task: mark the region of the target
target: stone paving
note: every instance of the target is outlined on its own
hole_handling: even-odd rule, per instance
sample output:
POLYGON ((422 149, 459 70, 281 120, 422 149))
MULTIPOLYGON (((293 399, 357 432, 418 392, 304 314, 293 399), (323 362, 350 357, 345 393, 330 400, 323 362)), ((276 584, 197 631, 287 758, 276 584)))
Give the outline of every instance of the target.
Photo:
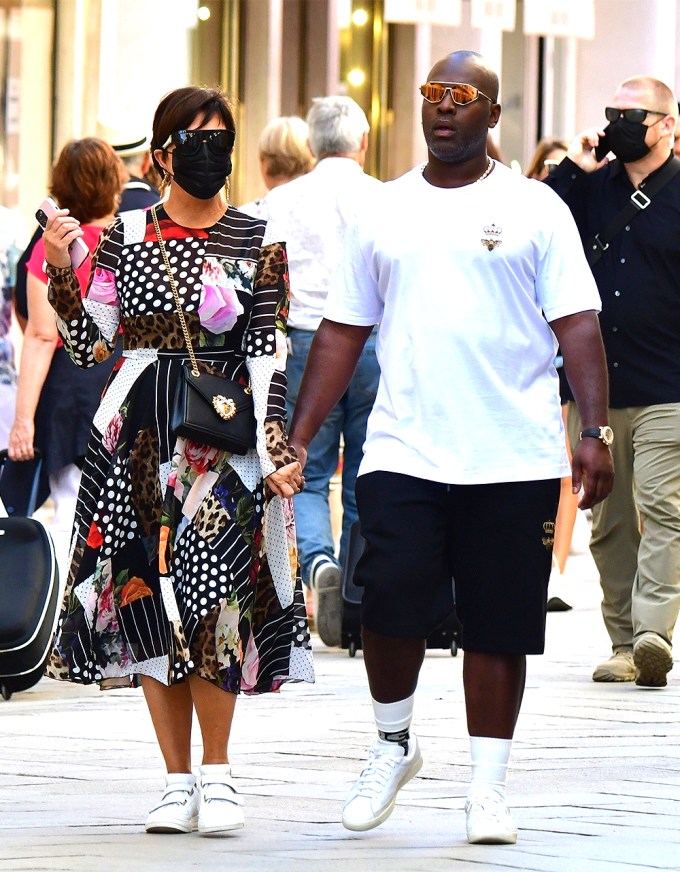
POLYGON ((80 688, 48 680, 0 705, 0 870, 65 872, 175 870, 331 870, 358 872, 530 870, 541 872, 639 872, 643 870, 680 870, 680 669, 664 690, 648 691, 629 685, 596 685, 589 679, 593 666, 608 654, 608 641, 601 623, 596 575, 589 555, 571 556, 567 569, 574 611, 548 615, 547 655, 530 659, 527 691, 513 751, 508 793, 521 832, 516 846, 469 846, 465 839, 463 804, 469 769, 461 684, 462 654, 453 659, 448 652, 428 652, 417 697, 415 723, 426 761, 420 775, 402 790, 394 814, 380 828, 364 834, 348 833, 340 823, 341 806, 374 735, 361 655, 326 649, 315 639, 317 685, 286 687, 280 695, 239 700, 231 750, 233 769, 246 799, 247 829, 228 838, 145 835, 141 825, 162 787, 161 764, 141 692, 80 688))

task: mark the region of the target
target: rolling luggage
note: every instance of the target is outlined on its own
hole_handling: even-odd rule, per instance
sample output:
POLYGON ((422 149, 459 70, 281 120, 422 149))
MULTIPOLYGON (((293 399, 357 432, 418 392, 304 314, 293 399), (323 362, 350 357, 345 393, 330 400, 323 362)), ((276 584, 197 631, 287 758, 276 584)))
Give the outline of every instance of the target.
MULTIPOLYGON (((16 511, 8 517, 3 503, 0 498, 0 694, 7 701, 14 692, 28 689, 39 681, 42 676, 57 623, 60 591, 54 547, 50 535, 41 522, 28 517, 19 516, 16 511)), ((31 495, 27 502, 27 514, 32 513, 37 487, 31 487, 31 495)), ((7 452, 0 453, 0 468, 7 462, 7 452)), ((35 483, 39 474, 39 463, 35 470, 35 483)))
MULTIPOLYGON (((342 648, 347 649, 350 657, 354 657, 357 650, 361 648, 360 606, 364 588, 355 586, 353 579, 355 567, 364 549, 365 541, 361 535, 359 522, 355 521, 351 527, 349 542, 342 569, 342 648)), ((457 655, 461 637, 461 625, 454 610, 450 616, 430 634, 427 640, 427 648, 435 648, 450 649, 452 657, 457 655)))

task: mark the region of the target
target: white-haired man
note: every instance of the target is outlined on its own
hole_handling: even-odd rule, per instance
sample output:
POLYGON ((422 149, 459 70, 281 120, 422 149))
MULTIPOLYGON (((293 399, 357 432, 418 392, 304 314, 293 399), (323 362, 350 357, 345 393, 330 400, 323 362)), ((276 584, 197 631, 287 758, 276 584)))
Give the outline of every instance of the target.
MULTIPOLYGON (((369 124, 363 111, 351 97, 333 96, 316 99, 307 114, 310 147, 318 163, 311 172, 268 192, 269 218, 275 222, 287 244, 290 274, 291 302, 288 323, 288 414, 291 419, 311 343, 322 318, 326 298, 339 270, 347 227, 380 187, 380 182, 363 172, 368 143, 369 124)), ((350 384, 311 443, 305 473, 305 490, 295 497, 296 521, 302 578, 314 593, 316 625, 321 639, 327 645, 341 644, 341 564, 348 541, 350 525, 357 518, 355 483, 366 433, 366 423, 377 392, 379 376, 374 333, 366 343, 350 384), (338 466, 341 439, 344 443, 342 481, 343 522, 339 558, 335 558, 329 503, 329 483, 338 466)))

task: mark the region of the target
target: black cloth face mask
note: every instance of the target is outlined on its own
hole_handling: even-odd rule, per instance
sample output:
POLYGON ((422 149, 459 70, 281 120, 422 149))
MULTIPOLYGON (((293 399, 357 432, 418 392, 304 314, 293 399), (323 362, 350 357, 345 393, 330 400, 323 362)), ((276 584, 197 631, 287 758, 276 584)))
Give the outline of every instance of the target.
POLYGON ((636 162, 646 156, 651 150, 645 141, 646 133, 649 128, 641 122, 632 122, 620 117, 620 119, 607 125, 605 131, 607 142, 611 151, 624 163, 636 162))
POLYGON ((204 141, 191 154, 187 154, 183 149, 176 147, 171 154, 172 158, 173 178, 182 189, 192 196, 202 200, 207 200, 213 198, 225 186, 227 178, 232 172, 231 153, 225 150, 217 152, 209 147, 208 142, 204 141))

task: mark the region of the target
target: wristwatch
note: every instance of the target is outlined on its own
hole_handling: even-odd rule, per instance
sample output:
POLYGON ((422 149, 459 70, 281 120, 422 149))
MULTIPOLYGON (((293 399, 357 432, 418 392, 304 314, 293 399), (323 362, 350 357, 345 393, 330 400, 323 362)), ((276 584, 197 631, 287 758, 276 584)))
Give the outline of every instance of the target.
POLYGON ((599 439, 607 446, 611 445, 614 440, 614 432, 610 426, 602 426, 600 427, 595 427, 584 429, 580 434, 580 438, 586 437, 590 437, 599 439))

